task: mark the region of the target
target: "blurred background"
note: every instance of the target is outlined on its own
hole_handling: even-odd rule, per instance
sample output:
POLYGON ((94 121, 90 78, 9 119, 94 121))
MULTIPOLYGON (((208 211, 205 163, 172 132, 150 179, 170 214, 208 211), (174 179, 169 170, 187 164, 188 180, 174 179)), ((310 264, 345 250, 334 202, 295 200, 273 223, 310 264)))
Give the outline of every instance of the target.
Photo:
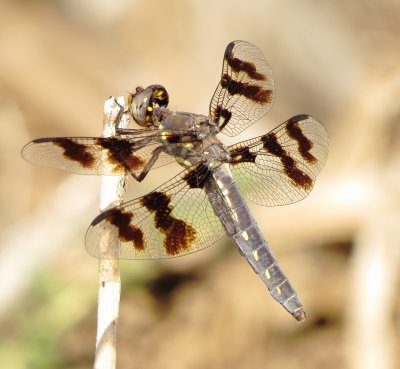
MULTIPOLYGON (((239 38, 254 43, 262 50, 274 73, 277 96, 272 112, 236 138, 221 138, 228 144, 263 134, 295 114, 310 113, 327 127, 331 139, 329 159, 309 197, 296 205, 274 208, 251 207, 272 249, 297 290, 309 319, 300 325, 270 297, 268 291, 228 239, 200 253, 169 261, 121 261, 122 294, 118 332, 118 368, 273 368, 288 369, 313 368, 384 369, 400 368, 398 355, 400 320, 399 281, 400 239, 400 1, 393 0, 313 1, 309 0, 185 1, 105 0, 2 1, 0 7, 0 200, 3 208, 0 214, 0 368, 89 368, 93 365, 96 329, 97 278, 98 262, 85 252, 84 231, 98 212, 100 178, 79 176, 29 165, 20 158, 21 147, 33 138, 55 136, 101 136, 103 103, 110 96, 126 95, 138 85, 163 84, 170 93, 170 109, 208 114, 208 105, 220 76, 223 53, 228 42, 239 38)), ((141 185, 130 180, 128 198, 142 195, 181 171, 176 164, 153 171, 141 185)))

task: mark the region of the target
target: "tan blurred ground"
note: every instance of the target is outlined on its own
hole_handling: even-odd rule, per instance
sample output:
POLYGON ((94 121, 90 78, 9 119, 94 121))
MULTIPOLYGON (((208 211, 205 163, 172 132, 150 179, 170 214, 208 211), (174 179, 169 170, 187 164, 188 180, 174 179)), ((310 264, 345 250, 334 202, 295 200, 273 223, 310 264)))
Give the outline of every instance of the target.
MULTIPOLYGON (((103 102, 111 95, 124 95, 139 85, 164 84, 170 93, 170 108, 207 114, 209 101, 219 79, 223 53, 228 41, 239 39, 250 41, 263 51, 274 73, 277 97, 270 114, 235 139, 224 140, 228 144, 264 133, 294 114, 310 113, 324 123, 331 135, 330 155, 311 195, 300 203, 280 208, 253 207, 255 215, 281 264, 295 285, 310 319, 300 326, 269 296, 268 291, 228 240, 197 255, 169 261, 122 262, 122 293, 118 340, 118 368, 176 368, 385 369, 400 368, 399 352, 400 166, 400 2, 396 0, 314 1, 210 1, 143 1, 67 0, 63 1, 1 1, 0 10, 0 199, 3 209, 0 213, 0 368, 92 368, 96 317, 97 261, 86 254, 83 241, 85 229, 97 213, 99 180, 31 166, 20 158, 21 146, 35 137, 101 135, 103 102)), ((130 196, 139 196, 180 171, 173 166, 155 171, 141 184, 130 182, 130 196)))

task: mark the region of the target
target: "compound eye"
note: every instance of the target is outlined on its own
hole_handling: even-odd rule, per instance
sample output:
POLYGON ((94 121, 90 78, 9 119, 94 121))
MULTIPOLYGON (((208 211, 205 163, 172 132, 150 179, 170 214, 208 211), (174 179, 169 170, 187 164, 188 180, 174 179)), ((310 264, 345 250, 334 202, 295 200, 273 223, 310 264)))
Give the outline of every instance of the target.
POLYGON ((164 87, 160 85, 151 85, 145 89, 137 88, 135 94, 129 96, 128 101, 130 108, 132 116, 136 122, 140 125, 146 127, 151 127, 154 123, 153 121, 154 111, 156 107, 167 107, 169 100, 168 93, 164 87))
POLYGON ((159 85, 152 85, 153 91, 153 104, 156 104, 160 107, 167 107, 169 102, 169 96, 166 90, 163 86, 159 85))

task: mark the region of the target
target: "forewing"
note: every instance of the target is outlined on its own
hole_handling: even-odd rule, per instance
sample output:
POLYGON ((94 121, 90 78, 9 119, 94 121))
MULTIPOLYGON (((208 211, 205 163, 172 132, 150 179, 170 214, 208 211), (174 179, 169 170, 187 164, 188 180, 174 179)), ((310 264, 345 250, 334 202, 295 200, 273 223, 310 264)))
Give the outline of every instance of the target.
POLYGON ((284 205, 296 202, 306 197, 313 187, 316 177, 322 168, 327 158, 329 141, 328 133, 320 123, 309 115, 298 115, 290 119, 267 134, 229 147, 231 154, 231 169, 235 179, 243 195, 255 203, 266 206, 284 205))
MULTIPOLYGON (((136 173, 141 171, 151 157, 154 150, 162 144, 153 141, 150 136, 143 139, 133 138, 125 136, 121 137, 116 136, 107 138, 99 137, 72 137, 42 138, 34 140, 23 147, 22 152, 23 158, 30 163, 46 167, 51 167, 60 169, 79 174, 106 175, 119 175, 128 171, 136 173)), ((174 161, 174 158, 164 153, 162 153, 152 168, 156 168, 174 161)))
POLYGON ((217 123, 219 130, 230 136, 235 136, 247 128, 259 119, 269 111, 273 103, 275 94, 272 72, 261 51, 255 46, 250 43, 243 41, 234 41, 228 44, 224 55, 221 79, 215 91, 210 104, 210 118, 217 123))
POLYGON ((186 170, 173 179, 146 195, 105 211, 95 218, 87 232, 86 239, 86 247, 89 253, 95 257, 102 258, 142 259, 168 258, 185 255, 205 248, 213 244, 224 235, 224 231, 218 218, 214 213, 203 187, 205 182, 210 174, 207 168, 200 164, 196 169, 186 170))

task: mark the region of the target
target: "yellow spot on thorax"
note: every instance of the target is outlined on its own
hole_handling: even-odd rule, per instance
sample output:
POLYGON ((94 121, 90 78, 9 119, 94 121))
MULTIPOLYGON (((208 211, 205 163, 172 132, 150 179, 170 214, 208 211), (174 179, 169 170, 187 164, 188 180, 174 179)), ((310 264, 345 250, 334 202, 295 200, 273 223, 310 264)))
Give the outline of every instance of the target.
POLYGON ((192 166, 191 162, 183 158, 178 156, 178 157, 175 158, 178 163, 186 167, 188 167, 192 166))

